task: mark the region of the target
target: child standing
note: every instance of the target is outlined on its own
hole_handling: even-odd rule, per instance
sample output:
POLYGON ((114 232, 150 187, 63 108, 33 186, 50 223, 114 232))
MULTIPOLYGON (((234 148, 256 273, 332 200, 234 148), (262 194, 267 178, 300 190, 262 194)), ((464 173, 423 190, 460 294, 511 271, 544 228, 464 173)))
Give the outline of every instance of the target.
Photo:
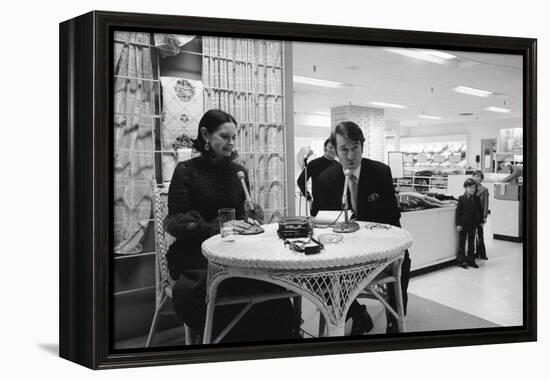
POLYGON ((463 186, 465 190, 465 194, 459 197, 456 213, 456 227, 459 233, 459 243, 457 259, 458 265, 464 268, 471 266, 478 269, 478 265, 474 261, 474 247, 476 231, 482 220, 482 208, 479 198, 475 196, 476 188, 476 184, 474 180, 470 178, 465 181, 463 186), (466 239, 468 242, 468 251, 466 255, 465 249, 466 239))
POLYGON ((482 210, 482 219, 479 226, 478 226, 476 235, 477 237, 476 256, 483 260, 488 260, 485 247, 484 240, 484 232, 483 228, 487 218, 488 213, 489 193, 488 189, 481 184, 484 178, 484 173, 480 170, 478 170, 473 173, 472 178, 476 183, 476 191, 475 195, 480 199, 482 210))

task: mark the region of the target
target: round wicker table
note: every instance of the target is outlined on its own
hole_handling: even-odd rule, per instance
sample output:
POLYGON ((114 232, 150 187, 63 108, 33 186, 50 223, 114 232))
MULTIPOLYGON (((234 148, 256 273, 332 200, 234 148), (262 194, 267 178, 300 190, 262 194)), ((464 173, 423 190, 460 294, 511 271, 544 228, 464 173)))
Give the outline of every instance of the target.
MULTIPOLYGON (((317 254, 308 255, 290 250, 277 235, 278 224, 264 225, 265 233, 258 235, 237 235, 234 242, 222 242, 219 235, 212 236, 202 244, 202 251, 209 263, 206 301, 207 305, 206 322, 203 337, 203 343, 212 343, 212 325, 216 305, 232 303, 248 303, 241 315, 255 303, 280 297, 304 296, 318 308, 326 323, 328 336, 343 336, 347 311, 354 299, 364 290, 372 287, 375 279, 379 280, 378 275, 388 267, 392 268, 390 278, 384 279, 383 284, 394 281, 400 284, 401 266, 405 250, 412 244, 412 237, 406 230, 393 226, 359 222, 361 228, 356 232, 344 235, 341 242, 333 244, 326 244, 324 250, 317 254), (255 298, 228 300, 221 301, 216 299, 218 287, 224 280, 233 277, 249 278, 276 284, 287 290, 287 294, 254 296, 255 298)), ((404 331, 404 316, 401 290, 401 286, 395 286, 397 305, 397 311, 390 310, 397 318, 400 331, 404 331)), ((316 229, 314 236, 324 233, 326 230, 316 229)), ((387 309, 388 304, 375 294, 387 309)))

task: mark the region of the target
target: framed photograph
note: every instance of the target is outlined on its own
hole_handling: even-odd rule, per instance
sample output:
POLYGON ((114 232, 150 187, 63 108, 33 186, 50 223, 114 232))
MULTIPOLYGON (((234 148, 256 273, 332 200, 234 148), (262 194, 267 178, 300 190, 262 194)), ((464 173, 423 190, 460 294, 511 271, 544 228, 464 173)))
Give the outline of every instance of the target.
POLYGON ((536 178, 536 39, 209 18, 95 11, 60 23, 60 357, 95 369, 517 342, 536 341, 536 178))

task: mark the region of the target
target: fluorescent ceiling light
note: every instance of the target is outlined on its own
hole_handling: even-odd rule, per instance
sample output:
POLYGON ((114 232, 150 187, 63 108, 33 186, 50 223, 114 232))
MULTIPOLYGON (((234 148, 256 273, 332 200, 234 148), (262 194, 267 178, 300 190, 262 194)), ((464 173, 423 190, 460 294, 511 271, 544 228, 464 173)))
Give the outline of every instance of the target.
POLYGON ((456 56, 451 54, 436 50, 426 50, 420 49, 422 50, 418 50, 419 52, 447 60, 453 59, 457 57, 456 56))
POLYGON ((493 92, 485 90, 477 89, 459 85, 453 88, 453 91, 460 93, 476 96, 483 97, 487 97, 493 94, 493 92))
POLYGON ((321 116, 331 116, 331 114, 330 112, 314 111, 295 111, 295 113, 299 114, 303 114, 321 116))
POLYGON ((403 109, 408 108, 407 106, 396 104, 381 102, 375 101, 371 101, 370 104, 373 105, 382 107, 393 108, 403 109))
POLYGON ((508 113, 512 111, 509 109, 498 107, 491 106, 486 108, 485 109, 485 110, 495 112, 504 113, 508 113))
POLYGON ((441 120, 442 118, 443 117, 429 115, 421 114, 422 115, 418 115, 418 117, 424 119, 437 120, 441 120))
POLYGON ((293 81, 294 83, 298 83, 310 85, 317 86, 332 88, 338 88, 343 86, 343 83, 331 81, 312 78, 299 76, 293 76, 293 81))
POLYGON ((412 49, 400 48, 385 48, 386 51, 421 60, 439 64, 443 65, 446 64, 448 59, 455 58, 455 56, 441 52, 429 50, 412 49))

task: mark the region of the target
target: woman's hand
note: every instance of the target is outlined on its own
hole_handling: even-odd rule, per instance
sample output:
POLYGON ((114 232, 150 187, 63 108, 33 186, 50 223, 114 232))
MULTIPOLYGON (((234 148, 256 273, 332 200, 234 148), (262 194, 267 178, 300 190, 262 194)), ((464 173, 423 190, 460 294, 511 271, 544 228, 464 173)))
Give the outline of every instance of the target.
POLYGON ((456 226, 457 231, 460 232, 462 231, 462 227, 460 226, 456 226))
POLYGON ((265 217, 263 210, 258 204, 254 204, 254 209, 250 209, 250 208, 247 201, 245 204, 245 214, 248 218, 249 219, 257 221, 260 224, 264 221, 265 217))
POLYGON ((248 223, 252 226, 260 226, 260 222, 256 220, 249 217, 247 220, 247 224, 248 223))
POLYGON ((247 230, 252 227, 253 223, 247 223, 246 221, 240 220, 234 220, 232 224, 233 230, 235 233, 239 233, 243 231, 247 230))

